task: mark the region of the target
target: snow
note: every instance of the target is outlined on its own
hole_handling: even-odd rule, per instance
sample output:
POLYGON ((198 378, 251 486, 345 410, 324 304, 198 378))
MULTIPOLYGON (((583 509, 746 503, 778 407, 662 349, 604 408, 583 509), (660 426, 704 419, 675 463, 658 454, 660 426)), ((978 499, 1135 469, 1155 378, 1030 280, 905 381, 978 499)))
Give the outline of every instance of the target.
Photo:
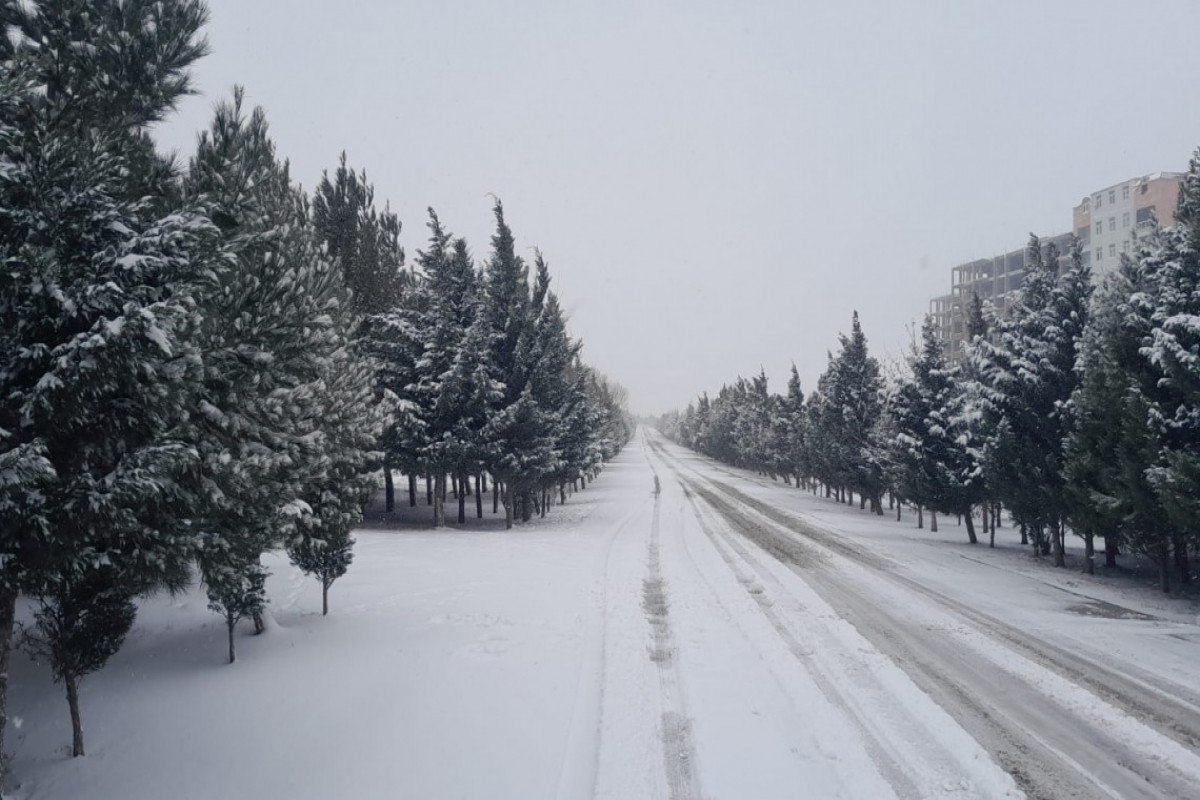
MULTIPOLYGON (((1200 623, 1193 605, 1163 599, 1135 584, 1047 569, 1011 546, 1012 529, 1001 530, 1002 549, 970 548, 951 518, 936 535, 851 508, 706 461, 643 433, 595 481, 545 518, 505 533, 494 518, 443 531, 389 528, 376 518, 356 533, 355 563, 330 591, 331 614, 320 616, 320 587, 277 556, 270 561, 271 626, 261 637, 239 627, 238 663, 225 665, 224 628, 199 591, 144 601, 130 641, 106 668, 81 684, 88 757, 68 758, 69 726, 61 689, 23 656, 14 657, 9 738, 16 798, 469 798, 726 799, 910 797, 998 798, 1023 796, 998 744, 879 634, 919 637, 929 659, 990 665, 975 698, 984 705, 996 697, 990 683, 1011 694, 994 712, 1013 735, 1043 737, 1031 760, 1059 758, 1091 771, 1100 748, 1117 739, 1134 770, 1148 764, 1168 796, 1178 778, 1200 778, 1200 756, 1067 674, 996 635, 970 614, 993 615, 1162 692, 1187 699, 1184 687, 1200 685, 1200 623), (770 553, 684 483, 719 492, 719 481, 820 529, 818 538, 794 540, 794 562, 770 553), (859 564, 820 537, 827 535, 880 555, 859 564), (878 602, 878 618, 863 615, 866 601, 878 602), (1061 733, 1053 717, 1080 727, 1061 733)), ((742 521, 783 536, 785 529, 745 502, 737 506, 742 521)), ((1122 785, 1097 766, 1096 785, 1122 785)))

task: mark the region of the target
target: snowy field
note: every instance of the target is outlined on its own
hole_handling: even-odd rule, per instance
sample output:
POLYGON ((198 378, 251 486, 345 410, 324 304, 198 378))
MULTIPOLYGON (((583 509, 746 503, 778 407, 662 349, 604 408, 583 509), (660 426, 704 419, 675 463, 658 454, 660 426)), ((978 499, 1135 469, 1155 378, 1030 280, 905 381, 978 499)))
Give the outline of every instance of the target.
POLYGON ((258 638, 240 628, 237 664, 225 665, 224 628, 199 592, 145 601, 127 647, 81 688, 89 756, 71 760, 66 702, 43 670, 16 656, 9 741, 18 798, 414 798, 768 799, 791 798, 1200 797, 1200 617, 1195 606, 1130 582, 1052 569, 1014 547, 1010 528, 998 534, 1003 547, 969 546, 951 519, 935 534, 845 506, 709 462, 643 430, 596 482, 549 516, 511 532, 360 530, 354 565, 331 591, 331 615, 321 617, 319 587, 281 560, 272 563, 270 629, 258 638))

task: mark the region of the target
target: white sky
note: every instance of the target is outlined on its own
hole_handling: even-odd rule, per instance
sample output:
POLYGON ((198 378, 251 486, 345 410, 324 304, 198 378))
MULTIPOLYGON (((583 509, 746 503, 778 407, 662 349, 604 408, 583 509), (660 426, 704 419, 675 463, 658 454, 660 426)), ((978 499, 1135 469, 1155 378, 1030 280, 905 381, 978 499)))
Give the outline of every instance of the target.
POLYGON ((485 258, 491 229, 489 192, 501 196, 520 247, 543 249, 588 361, 628 386, 635 412, 661 412, 763 365, 779 391, 793 359, 809 391, 855 307, 876 354, 898 357, 932 295, 947 292, 953 264, 1021 247, 1028 234, 1068 231, 1071 207, 1087 192, 1135 175, 1183 168, 1200 139, 1200 2, 847 1, 797 2, 455 2, 210 0, 212 53, 194 71, 200 89, 158 133, 164 146, 188 155, 215 102, 240 82, 250 102, 265 106, 280 154, 291 159, 294 177, 310 189, 343 149, 401 215, 409 257, 424 244, 426 205, 485 258))

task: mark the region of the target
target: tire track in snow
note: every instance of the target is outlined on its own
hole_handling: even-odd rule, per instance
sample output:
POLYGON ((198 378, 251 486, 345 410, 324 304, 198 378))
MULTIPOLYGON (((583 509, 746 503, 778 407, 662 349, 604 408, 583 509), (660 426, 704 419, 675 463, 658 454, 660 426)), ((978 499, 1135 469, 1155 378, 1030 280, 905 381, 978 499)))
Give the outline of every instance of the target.
POLYGON ((576 689, 572 704, 571 717, 555 796, 559 798, 578 797, 593 797, 596 791, 601 741, 603 707, 605 699, 604 680, 607 668, 606 650, 608 634, 608 591, 614 546, 619 537, 640 510, 636 507, 616 524, 605 545, 604 568, 598 598, 599 620, 586 646, 577 677, 576 689))
MULTIPOLYGON (((889 611, 874 600, 846 588, 845 578, 820 568, 821 560, 803 556, 832 550, 904 589, 911 589, 952 615, 973 623, 972 613, 930 589, 886 570, 886 560, 858 549, 828 531, 814 529, 720 482, 690 469, 700 480, 721 490, 721 496, 686 478, 736 530, 798 574, 861 633, 905 670, 919 687, 954 716, 964 728, 989 749, 1027 792, 1036 797, 1192 797, 1196 783, 1175 768, 1172 759, 1127 746, 1120 732, 1108 730, 1102 722, 1052 699, 1023 675, 1010 672, 984 654, 889 611), (753 521, 762 516, 765 524, 753 521)), ((1019 646, 991 626, 975 623, 984 638, 1019 646)), ((1066 682, 1080 682, 1075 674, 1060 675, 1055 665, 1026 658, 1066 682)), ((661 446, 651 443, 661 457, 666 455, 661 446)))
POLYGON ((667 587, 661 570, 660 541, 660 495, 656 494, 647 552, 647 575, 643 582, 642 607, 651 631, 651 642, 648 653, 657 670, 662 703, 661 734, 665 774, 670 800, 700 800, 701 794, 695 767, 695 752, 691 735, 691 723, 675 657, 675 646, 671 628, 667 587))
POLYGON ((704 534, 746 592, 753 600, 793 657, 799 662, 826 698, 841 711, 861 736, 869 756, 898 797, 919 800, 929 796, 918 789, 917 785, 906 772, 902 763, 886 740, 881 739, 865 722, 863 715, 847 697, 813 661, 813 645, 804 643, 787 626, 759 581, 749 574, 748 569, 777 584, 770 576, 762 574, 751 560, 732 542, 723 537, 705 518, 695 499, 695 494, 681 478, 680 485, 704 534))

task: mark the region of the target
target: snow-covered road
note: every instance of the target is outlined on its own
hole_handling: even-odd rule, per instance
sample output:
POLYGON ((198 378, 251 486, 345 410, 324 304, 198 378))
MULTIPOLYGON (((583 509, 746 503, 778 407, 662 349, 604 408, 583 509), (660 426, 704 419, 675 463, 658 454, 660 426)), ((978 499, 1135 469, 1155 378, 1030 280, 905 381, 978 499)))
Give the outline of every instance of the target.
POLYGON ((1138 608, 1137 592, 1114 598, 1115 589, 1068 575, 1018 569, 1021 559, 999 553, 968 555, 969 545, 916 539, 902 527, 756 477, 727 470, 647 434, 646 445, 657 468, 669 472, 709 540, 822 689, 822 694, 852 722, 873 763, 899 797, 992 796, 1018 788, 1033 797, 1195 797, 1200 786, 1199 630, 1191 611, 1170 607, 1138 608), (996 778, 996 765, 1015 781, 1016 787, 996 778), (1032 614, 1041 618, 1035 627, 1022 624, 1032 614))
POLYGON ((708 461, 643 430, 595 484, 544 519, 510 532, 361 532, 352 571, 333 588, 331 616, 319 616, 319 589, 282 561, 272 562, 272 627, 264 637, 241 636, 237 665, 223 665, 222 629, 198 592, 144 602, 132 639, 111 665, 82 685, 89 756, 72 761, 62 751, 70 736, 60 690, 22 657, 14 665, 13 709, 22 726, 9 734, 20 798, 515 798, 724 800, 787 798, 1197 797, 1200 784, 1200 623, 1194 608, 1142 589, 1044 567, 1010 545, 1012 531, 1002 531, 997 550, 968 546, 951 523, 935 535, 708 461))

